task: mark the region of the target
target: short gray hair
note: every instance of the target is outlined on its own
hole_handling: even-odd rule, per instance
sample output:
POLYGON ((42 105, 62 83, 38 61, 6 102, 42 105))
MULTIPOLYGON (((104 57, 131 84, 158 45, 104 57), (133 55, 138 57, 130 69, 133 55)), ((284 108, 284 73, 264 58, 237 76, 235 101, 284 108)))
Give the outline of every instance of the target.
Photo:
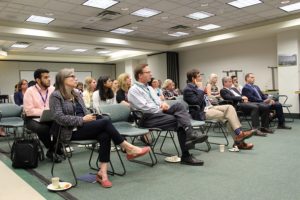
POLYGON ((224 83, 231 79, 232 78, 227 76, 222 78, 222 83, 224 87, 224 83))

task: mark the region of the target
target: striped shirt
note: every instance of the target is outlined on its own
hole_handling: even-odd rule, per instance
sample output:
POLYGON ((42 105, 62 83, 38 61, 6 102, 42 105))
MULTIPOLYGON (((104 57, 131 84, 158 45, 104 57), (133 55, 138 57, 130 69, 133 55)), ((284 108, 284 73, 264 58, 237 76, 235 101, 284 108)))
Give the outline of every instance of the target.
POLYGON ((161 112, 160 105, 161 105, 161 101, 152 87, 148 86, 139 82, 137 82, 129 89, 128 94, 128 100, 132 108, 136 110, 142 110, 143 112, 150 113, 157 113, 161 112))

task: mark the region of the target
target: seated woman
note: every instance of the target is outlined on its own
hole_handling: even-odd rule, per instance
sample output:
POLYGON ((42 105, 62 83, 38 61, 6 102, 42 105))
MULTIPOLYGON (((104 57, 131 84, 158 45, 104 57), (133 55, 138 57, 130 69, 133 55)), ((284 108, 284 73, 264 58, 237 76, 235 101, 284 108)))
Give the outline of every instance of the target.
POLYGON ((92 109, 93 103, 92 98, 94 90, 95 92, 96 86, 96 80, 94 78, 90 77, 86 77, 85 80, 85 89, 82 94, 83 95, 83 99, 86 107, 90 109, 91 107, 92 109))
POLYGON ((93 102, 93 107, 97 112, 99 114, 101 113, 100 108, 99 109, 100 104, 113 104, 117 103, 115 101, 114 94, 111 88, 112 88, 112 82, 109 76, 100 76, 97 82, 97 85, 96 90, 93 94, 93 98, 92 96, 93 102))
POLYGON ((119 89, 116 94, 116 99, 117 103, 121 103, 130 106, 130 104, 128 102, 127 96, 129 88, 131 87, 131 79, 128 73, 123 73, 118 76, 119 89))
POLYGON ((23 97, 28 87, 28 83, 27 80, 23 79, 21 80, 20 80, 17 87, 18 89, 18 91, 14 93, 14 100, 15 104, 17 104, 19 106, 23 105, 23 97))
POLYGON ((161 100, 164 100, 164 96, 162 91, 159 87, 159 81, 157 79, 151 78, 151 80, 148 84, 153 88, 156 93, 158 97, 160 97, 161 100))
POLYGON ((207 94, 207 96, 212 96, 218 98, 220 97, 220 91, 217 85, 218 77, 216 74, 211 74, 209 78, 208 82, 206 86, 205 91, 207 94))
MULTIPOLYGON (((112 81, 112 87, 111 88, 113 92, 114 96, 114 98, 116 98, 117 92, 119 89, 119 83, 117 79, 113 80, 112 81)), ((113 101, 116 102, 116 100, 113 101)))
POLYGON ((50 108, 55 120, 51 128, 51 134, 57 134, 56 132, 61 125, 61 136, 66 140, 85 140, 96 139, 100 144, 99 151, 100 169, 97 174, 96 179, 102 187, 107 188, 112 187, 112 183, 108 179, 107 171, 108 163, 110 159, 110 154, 111 140, 117 145, 119 145, 126 150, 128 160, 147 154, 150 150, 150 147, 140 148, 131 144, 124 140, 120 134, 112 124, 110 120, 103 118, 96 119, 96 115, 89 114, 80 95, 75 92, 76 82, 75 80, 74 69, 61 69, 56 76, 55 90, 51 95, 49 100, 50 108))
POLYGON ((220 95, 220 91, 217 85, 218 77, 216 74, 211 74, 209 78, 208 82, 204 90, 208 97, 210 101, 213 105, 217 105, 222 99, 220 95))
POLYGON ((175 90, 175 85, 171 79, 166 79, 163 84, 162 89, 163 87, 163 94, 165 99, 168 100, 175 100, 178 95, 178 94, 175 90))

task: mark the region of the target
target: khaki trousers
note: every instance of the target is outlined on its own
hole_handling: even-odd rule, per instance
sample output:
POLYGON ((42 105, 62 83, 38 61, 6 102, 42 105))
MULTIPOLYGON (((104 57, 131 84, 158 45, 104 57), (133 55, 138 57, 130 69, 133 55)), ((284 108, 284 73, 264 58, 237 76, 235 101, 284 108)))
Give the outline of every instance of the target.
POLYGON ((228 120, 228 127, 229 132, 232 136, 233 138, 235 135, 234 130, 241 128, 241 125, 236 112, 235 108, 231 105, 222 105, 218 106, 214 106, 206 111, 206 119, 211 120, 216 120, 224 122, 224 121, 228 120))

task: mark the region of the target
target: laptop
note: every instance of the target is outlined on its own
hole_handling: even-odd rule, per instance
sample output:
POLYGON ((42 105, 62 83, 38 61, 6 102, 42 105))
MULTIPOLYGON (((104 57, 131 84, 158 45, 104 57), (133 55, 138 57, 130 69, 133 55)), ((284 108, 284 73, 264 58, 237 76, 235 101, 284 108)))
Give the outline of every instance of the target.
POLYGON ((40 118, 34 118, 33 120, 37 121, 38 122, 48 122, 53 121, 53 117, 51 112, 49 111, 51 110, 43 110, 42 114, 40 118))

